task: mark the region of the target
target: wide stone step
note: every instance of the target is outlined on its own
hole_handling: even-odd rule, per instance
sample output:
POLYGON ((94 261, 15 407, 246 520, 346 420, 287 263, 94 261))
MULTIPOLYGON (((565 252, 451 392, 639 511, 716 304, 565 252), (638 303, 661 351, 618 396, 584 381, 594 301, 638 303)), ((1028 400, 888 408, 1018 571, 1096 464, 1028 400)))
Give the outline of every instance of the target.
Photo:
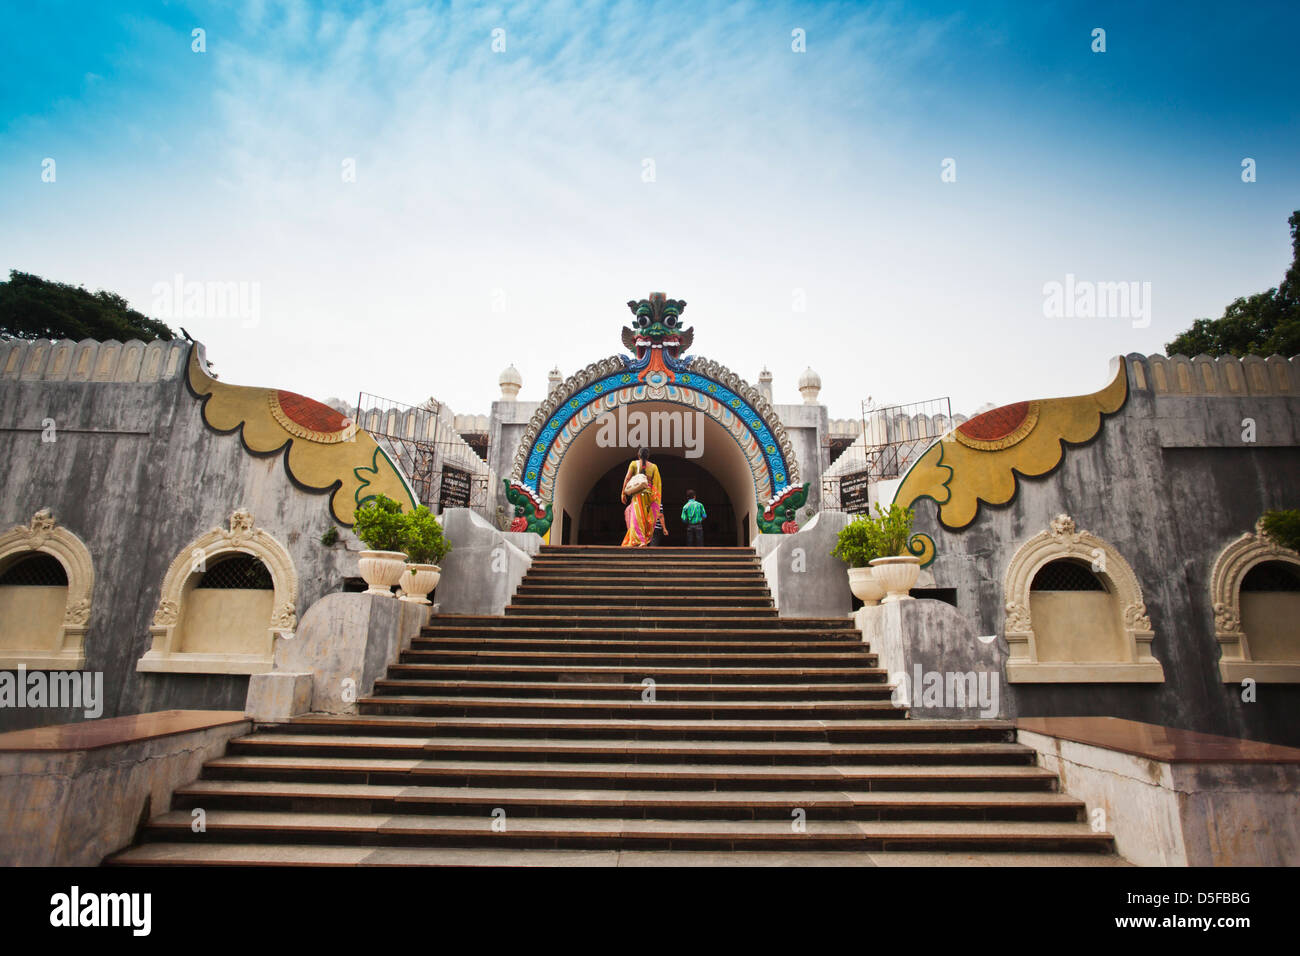
POLYGON ((400 696, 393 694, 360 698, 357 702, 359 710, 364 713, 482 716, 510 716, 581 715, 605 718, 629 717, 646 719, 689 718, 703 719, 745 717, 772 719, 790 718, 831 720, 874 716, 884 719, 904 719, 907 710, 895 706, 888 700, 821 701, 808 702, 753 701, 699 702, 665 701, 646 702, 639 699, 626 701, 572 699, 436 696, 423 694, 400 696))
POLYGON ((538 681, 436 680, 391 677, 375 682, 375 695, 409 695, 539 697, 626 700, 643 698, 652 686, 655 699, 661 701, 803 701, 889 698, 894 688, 882 678, 874 682, 858 683, 784 684, 749 683, 674 684, 655 681, 650 685, 637 681, 606 683, 563 681, 548 682, 538 681))
POLYGON ((685 563, 657 564, 653 567, 639 567, 632 564, 610 564, 593 562, 537 563, 527 570, 524 578, 529 581, 562 580, 571 576, 591 581, 595 593, 612 579, 624 580, 642 578, 649 584, 659 584, 665 581, 680 581, 687 584, 768 584, 761 567, 742 564, 719 567, 717 563, 704 566, 689 566, 685 563))
POLYGON ((150 821, 142 833, 143 839, 177 842, 267 841, 279 843, 326 843, 380 845, 500 846, 609 847, 752 849, 834 847, 842 849, 885 850, 899 847, 1009 849, 1094 849, 1106 853, 1114 842, 1110 834, 1093 832, 1087 824, 1075 822, 965 821, 854 821, 805 819, 800 827, 783 820, 663 820, 640 818, 591 818, 423 815, 409 814, 276 812, 213 810, 207 813, 205 832, 193 833, 191 815, 183 810, 164 813, 150 821))
POLYGON ((571 639, 563 635, 509 636, 423 636, 412 639, 411 646, 412 651, 477 649, 486 650, 585 651, 636 652, 640 651, 705 652, 711 651, 756 654, 799 653, 809 654, 818 652, 867 654, 861 644, 845 639, 790 640, 787 634, 772 632, 754 639, 747 633, 721 639, 677 639, 666 636, 662 639, 627 639, 615 636, 601 638, 588 635, 571 639))
POLYGON ((848 867, 881 866, 904 867, 942 866, 949 867, 1034 866, 1066 868, 1128 866, 1117 854, 1073 850, 1049 852, 971 852, 968 847, 942 853, 913 849, 873 852, 825 850, 749 850, 744 853, 710 850, 606 850, 480 847, 472 848, 351 846, 215 843, 211 844, 158 842, 134 846, 107 860, 105 865, 162 867, 171 866, 318 867, 327 866, 434 867, 657 867, 848 867))
POLYGON ((834 721, 789 719, 781 720, 652 720, 624 718, 605 720, 548 716, 484 718, 444 716, 358 714, 354 715, 306 715, 275 727, 284 732, 303 733, 514 738, 522 737, 553 740, 667 740, 883 742, 1012 742, 1016 725, 1003 720, 944 720, 912 719, 901 721, 871 719, 834 721))
POLYGON ((661 683, 702 685, 742 683, 752 681, 767 683, 836 683, 860 681, 885 681, 889 674, 882 668, 808 667, 721 667, 605 666, 572 667, 561 665, 537 665, 529 666, 482 664, 455 665, 419 663, 399 663, 389 667, 388 676, 393 679, 474 680, 581 684, 640 682, 649 678, 661 683))
POLYGON ((506 621, 515 621, 523 617, 540 622, 552 618, 595 618, 618 622, 631 618, 651 623, 684 617, 696 621, 724 621, 729 626, 771 626, 777 618, 777 609, 769 606, 742 606, 686 604, 673 605, 647 601, 633 601, 620 604, 608 604, 601 598, 599 603, 578 603, 571 599, 560 601, 536 601, 523 604, 513 603, 505 608, 506 621))
POLYGON ((687 652, 665 649, 654 651, 582 651, 455 649, 412 649, 401 653, 401 663, 472 663, 570 665, 578 667, 589 665, 624 666, 713 664, 745 666, 832 666, 874 668, 879 664, 876 655, 867 653, 769 651, 765 653, 725 652, 687 652))
POLYGON ((916 762, 926 764, 1009 764, 1034 765, 1035 751, 1016 743, 932 743, 920 742, 832 743, 824 741, 788 742, 763 741, 740 744, 721 740, 659 741, 631 740, 592 741, 588 740, 559 741, 516 738, 373 736, 262 732, 231 740, 228 754, 313 756, 420 757, 427 759, 463 759, 496 760, 507 758, 548 761, 597 760, 616 762, 655 763, 692 762, 738 764, 787 764, 810 765, 916 762))
POLYGON ((656 595, 642 593, 590 595, 579 592, 539 593, 521 590, 516 592, 507 610, 534 607, 585 608, 594 607, 610 609, 629 607, 640 608, 649 613, 667 613, 679 610, 694 613, 716 614, 720 609, 735 608, 738 613, 747 609, 766 610, 772 606, 772 600, 764 595, 742 596, 732 595, 692 596, 667 593, 656 595))
POLYGON ((490 814, 493 809, 504 808, 509 816, 654 817, 668 819, 790 819, 792 808, 802 808, 810 818, 846 820, 894 819, 1045 820, 1072 822, 1084 820, 1084 802, 1059 792, 827 791, 696 791, 615 790, 597 791, 525 788, 407 786, 248 780, 200 780, 176 790, 172 809, 206 808, 346 812, 490 814))
POLYGON ((530 787, 567 789, 728 790, 827 790, 1056 791, 1057 778, 1051 772, 1029 765, 914 765, 910 764, 748 765, 690 763, 667 764, 568 761, 431 759, 415 756, 407 758, 264 755, 227 755, 204 764, 205 779, 265 779, 407 785, 530 787))
POLYGON ((623 595, 635 596, 644 594, 661 595, 667 599, 675 598, 686 599, 705 596, 726 597, 731 596, 770 597, 770 589, 764 584, 716 584, 704 582, 669 584, 660 584, 650 580, 621 579, 615 582, 606 582, 598 587, 557 581, 544 583, 530 582, 524 579, 518 587, 516 593, 546 595, 558 594, 612 597, 623 595))

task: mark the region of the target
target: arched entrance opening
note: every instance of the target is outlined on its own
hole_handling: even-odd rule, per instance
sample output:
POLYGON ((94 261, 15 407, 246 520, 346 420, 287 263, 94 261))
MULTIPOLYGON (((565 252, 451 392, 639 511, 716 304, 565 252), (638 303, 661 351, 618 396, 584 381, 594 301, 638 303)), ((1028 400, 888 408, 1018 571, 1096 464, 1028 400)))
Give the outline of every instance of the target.
MULTIPOLYGON (((685 503, 687 490, 693 490, 707 512, 703 534, 705 546, 732 545, 738 540, 737 516, 730 500, 722 486, 712 474, 689 459, 665 455, 655 455, 651 458, 661 469, 664 505, 670 532, 668 544, 678 546, 685 545, 684 527, 680 521, 681 507, 685 503)), ((584 502, 576 524, 578 531, 576 541, 571 537, 567 543, 602 545, 620 545, 625 533, 624 508, 621 502, 620 492, 627 468, 626 462, 618 462, 598 479, 584 502)))
MULTIPOLYGON (((673 402, 651 400, 632 403, 627 414, 676 415, 676 419, 658 419, 675 423, 672 436, 688 440, 665 442, 646 441, 653 461, 663 469, 665 502, 669 510, 669 526, 678 544, 685 542, 679 517, 686 487, 695 487, 711 517, 719 517, 711 536, 706 524, 706 544, 735 546, 748 544, 757 532, 756 496, 750 463, 733 435, 712 418, 673 402)), ((612 429, 602 428, 598 418, 576 435, 568 445, 556 472, 551 543, 589 543, 618 544, 623 539, 623 523, 618 491, 623 473, 636 452, 636 442, 608 443, 612 429), (590 512, 598 523, 594 529, 584 530, 583 517, 587 501, 612 502, 619 512, 612 515, 598 511, 590 512), (614 471, 613 488, 608 492, 597 488, 614 471), (610 518, 614 521, 613 534, 608 526, 610 518)), ((626 438, 637 438, 635 431, 628 427, 626 438)))

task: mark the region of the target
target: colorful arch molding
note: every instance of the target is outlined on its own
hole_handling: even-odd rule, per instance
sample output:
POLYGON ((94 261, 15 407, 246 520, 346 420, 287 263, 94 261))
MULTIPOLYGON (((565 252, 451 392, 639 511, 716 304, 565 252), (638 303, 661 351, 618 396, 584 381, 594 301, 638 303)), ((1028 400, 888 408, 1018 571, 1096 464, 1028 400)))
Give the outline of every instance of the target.
POLYGON ((229 385, 207 375, 198 342, 190 350, 187 372, 187 386, 202 403, 204 424, 221 433, 239 432, 244 447, 253 454, 264 455, 284 452, 285 468, 292 482, 310 492, 329 493, 331 514, 339 522, 350 527, 356 508, 369 498, 384 494, 412 510, 418 502, 404 477, 372 436, 331 407, 295 393, 277 389, 229 385))
POLYGON ((747 459, 754 482, 757 503, 767 506, 798 484, 798 465, 788 436, 766 399, 758 391, 721 364, 697 356, 685 371, 677 371, 672 380, 639 381, 635 372, 628 369, 624 357, 616 355, 588 366, 568 379, 543 402, 525 429, 513 465, 513 478, 544 502, 552 502, 560 463, 573 440, 600 416, 621 406, 647 401, 666 402, 701 412, 720 424, 734 439, 747 459))
MULTIPOLYGON (((1128 396, 1126 360, 1121 357, 1110 384, 1090 395, 1022 402, 997 408, 966 421, 937 440, 908 470, 894 495, 894 503, 907 508, 927 497, 937 503, 939 521, 947 530, 960 531, 975 521, 981 503, 997 506, 1009 503, 1017 494, 1019 477, 1042 477, 1057 469, 1064 457, 1067 445, 1084 444, 1099 435, 1105 417, 1121 410, 1128 396)), ((934 559, 934 542, 927 535, 917 534, 909 544, 909 550, 928 564, 934 559)))

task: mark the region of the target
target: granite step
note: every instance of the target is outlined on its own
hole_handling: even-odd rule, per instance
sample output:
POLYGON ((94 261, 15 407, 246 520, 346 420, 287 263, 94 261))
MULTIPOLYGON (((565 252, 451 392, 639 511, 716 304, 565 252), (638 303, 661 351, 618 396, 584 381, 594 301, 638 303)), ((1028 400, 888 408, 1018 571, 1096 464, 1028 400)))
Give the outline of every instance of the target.
POLYGON ((466 816, 409 814, 270 812, 214 809, 206 813, 206 830, 200 834, 192 833, 192 816, 183 810, 169 811, 154 818, 141 830, 142 841, 322 843, 339 845, 452 846, 515 846, 563 848, 760 849, 805 849, 811 847, 866 850, 885 850, 903 847, 934 849, 1094 849, 1106 853, 1112 838, 1080 822, 836 820, 805 819, 799 827, 786 820, 665 820, 642 818, 583 818, 510 816, 497 814, 466 816))
POLYGON ((205 763, 205 779, 263 779, 408 785, 531 787, 577 790, 602 789, 699 790, 827 790, 1056 791, 1057 775, 1036 766, 1009 764, 863 764, 805 765, 801 764, 757 765, 583 761, 431 759, 418 755, 408 757, 255 755, 229 754, 205 763))
POLYGON ((284 724, 271 725, 271 729, 296 733, 345 733, 359 735, 383 735, 517 737, 559 740, 593 740, 614 739, 645 740, 799 741, 860 742, 1012 742, 1015 724, 998 720, 882 720, 874 718, 859 720, 656 720, 628 719, 598 720, 558 717, 483 718, 409 715, 360 714, 356 715, 304 715, 284 724))
POLYGON ((538 788, 446 787, 226 779, 202 779, 175 791, 174 809, 208 808, 340 812, 487 814, 501 806, 509 815, 536 816, 656 817, 666 819, 778 819, 790 821, 792 808, 803 808, 810 818, 837 820, 910 819, 1039 820, 1078 822, 1085 819, 1085 803, 1067 794, 1045 791, 977 792, 909 791, 739 791, 573 790, 538 788))
POLYGON ((443 680, 390 677, 376 681, 373 694, 414 696, 425 694, 444 696, 485 696, 569 698, 579 694, 583 700, 629 700, 642 698, 652 685, 656 701, 775 701, 804 702, 822 700, 880 699, 890 697, 895 687, 880 681, 869 683, 775 684, 751 683, 672 684, 655 681, 649 685, 640 680, 610 683, 559 681, 552 682, 534 681, 443 680))
POLYGON ((735 764, 828 764, 894 763, 905 760, 932 765, 986 763, 1028 765, 1035 763, 1034 750, 1015 743, 938 743, 916 742, 835 743, 816 741, 736 743, 722 740, 656 741, 634 740, 542 740, 523 738, 376 736, 282 733, 272 731, 256 733, 230 741, 229 755, 258 755, 404 757, 418 756, 423 759, 490 759, 507 756, 537 761, 602 760, 641 763, 689 761, 735 764))
POLYGON ((886 681, 889 676, 884 668, 806 667, 652 667, 533 665, 398 663, 389 667, 388 676, 393 679, 476 680, 539 683, 561 682, 578 684, 640 682, 647 678, 663 683, 706 685, 759 681, 770 684, 796 683, 800 684, 886 681))
POLYGON ((583 716, 613 719, 628 717, 651 719, 693 718, 702 719, 748 717, 771 719, 793 718, 830 720, 871 716, 900 720, 906 717, 905 709, 897 707, 888 699, 843 701, 823 700, 807 702, 759 701, 680 701, 606 700, 534 698, 436 696, 423 694, 400 695, 388 694, 359 698, 357 704, 362 713, 467 716, 583 716))

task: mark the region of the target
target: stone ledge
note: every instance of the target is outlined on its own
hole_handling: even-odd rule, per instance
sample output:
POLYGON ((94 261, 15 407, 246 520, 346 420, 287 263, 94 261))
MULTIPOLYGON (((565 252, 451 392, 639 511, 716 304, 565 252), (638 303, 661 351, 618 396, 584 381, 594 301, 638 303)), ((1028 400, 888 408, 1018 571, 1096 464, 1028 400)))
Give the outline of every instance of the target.
POLYGON ((1267 743, 1184 730, 1112 717, 1050 717, 1046 718, 1019 718, 1017 729, 1169 763, 1252 763, 1259 762, 1300 764, 1300 749, 1267 743))
POLYGON ((1136 864, 1160 866, 1300 865, 1300 816, 1295 813, 1300 782, 1300 749, 1103 717, 1063 718, 1023 718, 1017 721, 1019 742, 1037 751, 1039 765, 1059 775, 1062 790, 1085 801, 1089 816, 1114 835, 1118 852, 1136 864))
POLYGON ((236 711, 169 711, 83 723, 31 729, 2 735, 0 754, 0 866, 95 866, 110 854, 130 844, 141 819, 168 808, 175 788, 197 779, 204 763, 225 753, 229 739, 249 733, 253 724, 236 711))
POLYGON ((1162 665, 1155 660, 1139 662, 1025 662, 1008 661, 1006 669, 1008 683, 1163 683, 1164 677, 1162 665))
POLYGON ((242 723, 247 719, 238 711, 192 710, 170 710, 135 715, 20 730, 0 734, 0 752, 26 752, 85 751, 242 723))

